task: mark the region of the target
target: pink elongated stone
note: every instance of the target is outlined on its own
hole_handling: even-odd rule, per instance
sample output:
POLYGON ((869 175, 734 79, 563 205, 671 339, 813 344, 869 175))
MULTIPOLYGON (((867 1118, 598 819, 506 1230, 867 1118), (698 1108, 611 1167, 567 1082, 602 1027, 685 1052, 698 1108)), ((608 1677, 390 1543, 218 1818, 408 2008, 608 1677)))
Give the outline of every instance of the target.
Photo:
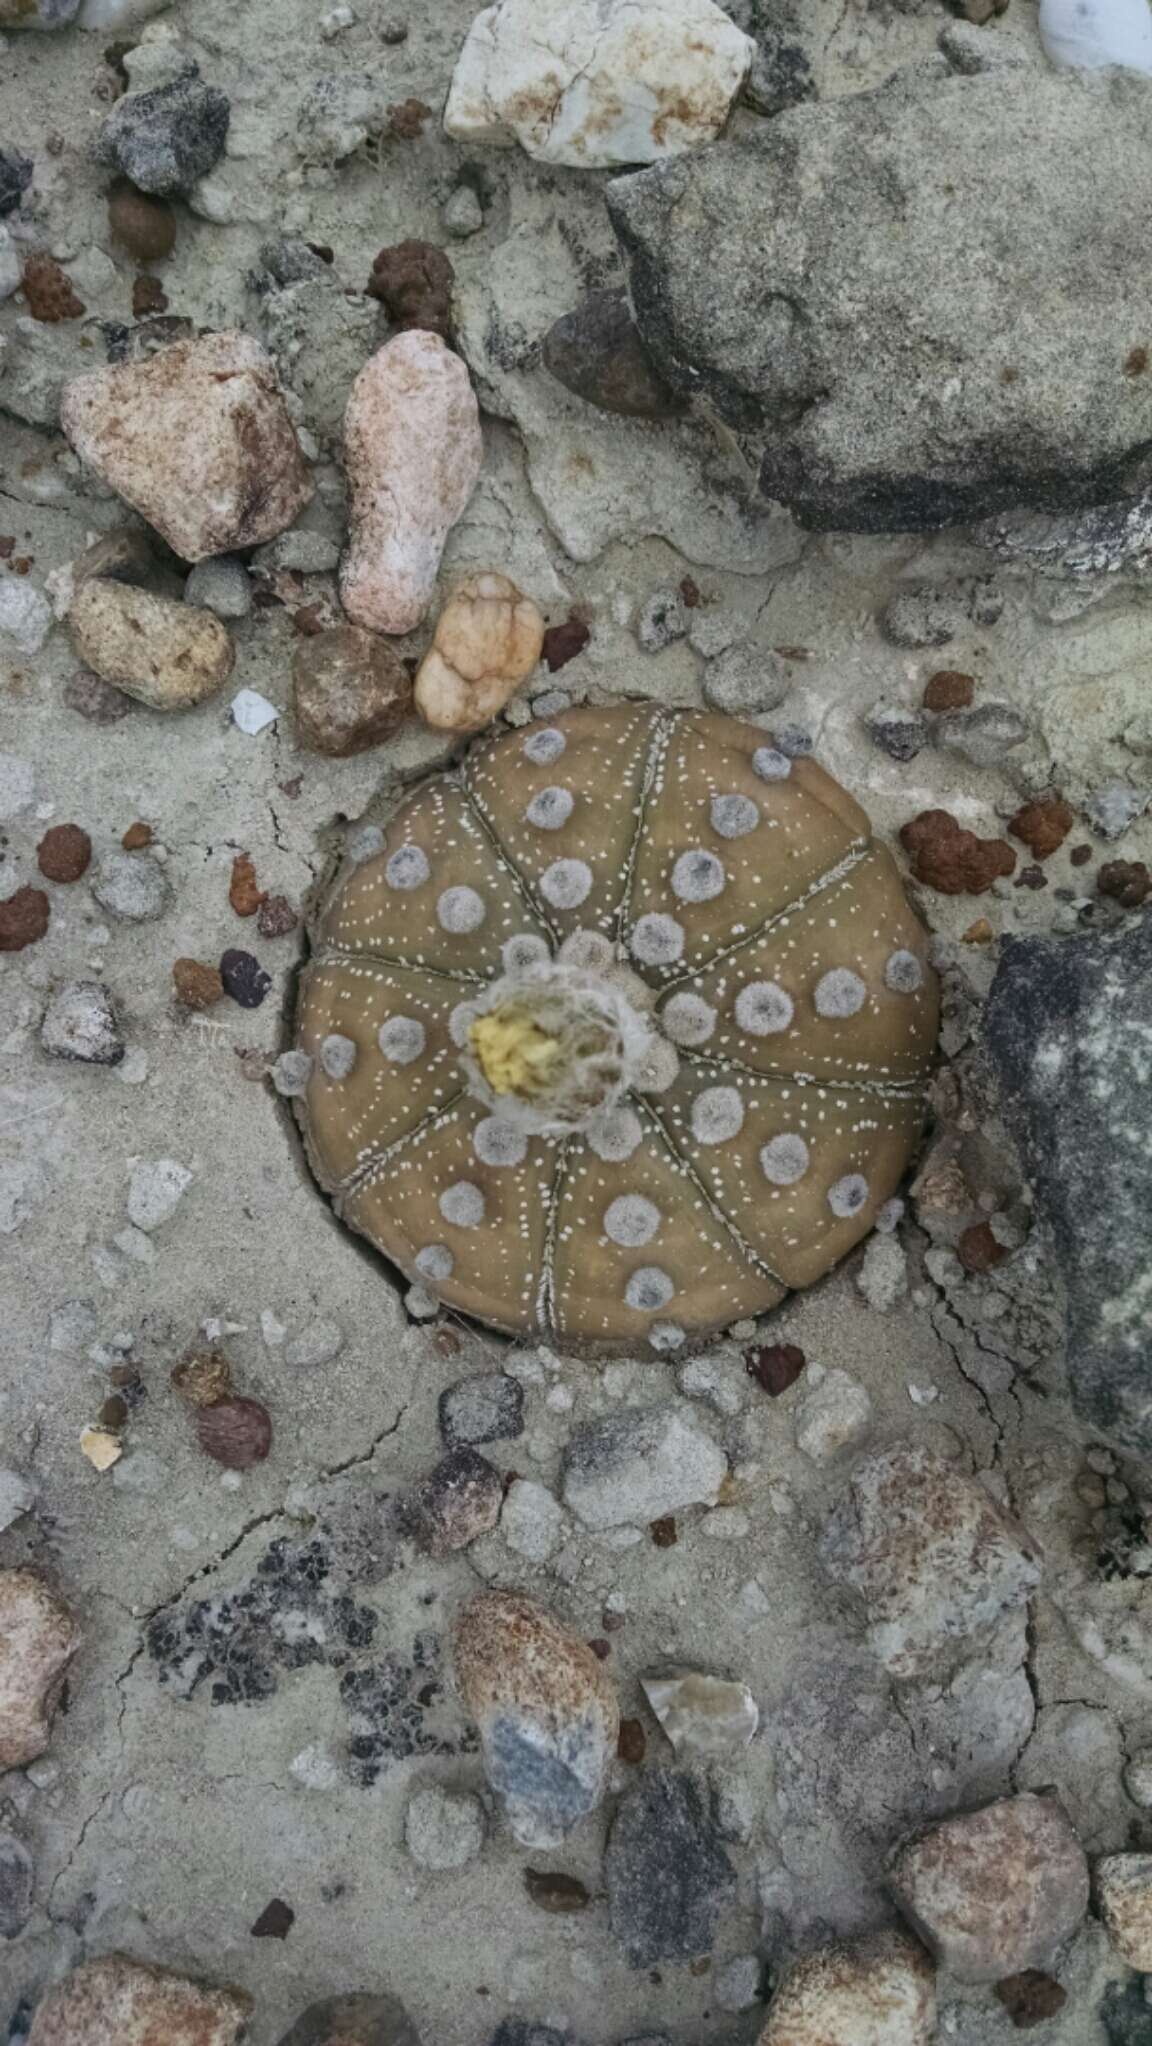
POLYGON ((67 1666, 79 1643, 80 1631, 67 1606, 37 1572, 20 1567, 0 1572, 0 1770, 22 1767, 42 1754, 48 1745, 52 1715, 61 1690, 67 1666))
POLYGON ((344 447, 350 494, 350 540, 341 566, 340 587, 345 612, 358 624, 383 633, 403 634, 420 623, 430 604, 447 535, 463 513, 480 474, 482 451, 478 406, 464 363, 438 336, 419 328, 401 332, 372 356, 354 382, 345 414, 344 447))
POLYGON ((270 358, 255 340, 241 332, 225 331, 174 344, 145 361, 114 366, 77 377, 65 388, 61 410, 63 429, 79 457, 153 526, 182 558, 191 562, 272 539, 287 528, 312 496, 313 485, 270 358))

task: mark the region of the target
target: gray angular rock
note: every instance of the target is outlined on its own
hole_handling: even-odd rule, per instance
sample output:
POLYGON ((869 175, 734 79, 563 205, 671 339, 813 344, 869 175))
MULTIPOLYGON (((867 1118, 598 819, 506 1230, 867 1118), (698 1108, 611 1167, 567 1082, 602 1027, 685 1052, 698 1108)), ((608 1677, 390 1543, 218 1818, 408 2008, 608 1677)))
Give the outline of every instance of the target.
POLYGON ((1063 939, 1027 938, 1006 945, 985 1012, 982 1038, 1000 1082, 1003 1111, 1021 1152, 1038 1210, 1053 1239, 1067 1301, 1067 1355, 1073 1400, 1082 1417, 1140 1453, 1152 1452, 1152 1372, 1149 1367, 1152 1308, 1146 1285, 1148 1215, 1152 1210, 1152 1159, 1147 1142, 1146 1044, 1152 1031, 1152 919, 1145 918, 1112 933, 1063 939))
POLYGON ((230 102, 224 93, 204 83, 196 68, 168 84, 120 98, 104 121, 95 147, 99 160, 120 170, 141 191, 160 196, 185 193, 213 170, 223 156, 230 122, 230 102))
POLYGON ((11 1468, 0 1466, 0 1532, 3 1532, 17 1520, 31 1511, 38 1497, 38 1488, 34 1480, 11 1468))
POLYGON ((979 767, 995 767, 1001 765, 1006 754, 1027 742, 1032 733, 1027 721, 1009 705, 998 703, 985 703, 941 717, 933 734, 935 743, 949 751, 957 753, 979 767))
POLYGON ((405 1816, 405 1840, 409 1854, 419 1866, 438 1872, 458 1869, 476 1858, 482 1848, 485 1828, 483 1808, 477 1798, 467 1793, 452 1794, 440 1785, 430 1785, 415 1792, 408 1805, 405 1816))
POLYGON ((253 593, 250 579, 243 562, 234 556, 220 555, 196 563, 192 568, 185 585, 183 595, 186 603, 209 611, 221 619, 239 619, 250 615, 253 603, 253 593))
POLYGON ((692 1425, 671 1402, 608 1416, 574 1431, 565 1453, 562 1495, 565 1503, 588 1528, 606 1528, 629 1523, 647 1523, 695 1504, 714 1504, 727 1472, 727 1459, 711 1438, 692 1425))
POLYGON ((1138 789, 1124 783, 1112 781, 1093 791, 1086 802, 1085 810, 1093 829, 1100 837, 1110 840, 1118 839, 1144 814, 1152 797, 1148 789, 1138 789))
POLYGON ((325 1999, 310 2006, 280 2039, 279 2046, 420 2046, 418 2034, 402 2004, 393 1996, 355 1993, 325 1999))
POLYGON ((1028 66, 1032 61, 1026 49, 1016 38, 1003 31, 989 33, 972 19, 946 24, 939 34, 938 45, 954 72, 969 76, 987 72, 1028 66))
POLYGON ((625 254, 640 335, 667 381, 711 405, 760 463, 762 489, 811 527, 873 531, 914 530, 967 521, 1022 504, 1053 509, 1117 499, 1147 485, 1152 434, 1152 381, 1124 374, 1134 334, 1142 333, 1140 223, 1152 201, 1152 162, 1143 146, 1152 109, 1152 82, 1132 72, 1048 72, 1026 66, 960 77, 941 69, 903 73, 887 88, 796 106, 714 147, 613 181, 606 197, 625 254), (1092 177, 1069 180, 1066 165, 1091 161, 1092 177), (1117 227, 1115 191, 1127 192, 1126 226, 1117 227), (979 190, 978 206, 956 196, 979 190))
POLYGON ((735 1872, 724 1849, 709 1797, 695 1780, 672 1771, 648 1771, 619 1803, 607 1842, 604 1867, 611 1930, 633 1967, 649 1967, 661 1961, 689 1961, 710 1954, 722 1910, 735 1886, 735 1872))
POLYGON ((108 1066, 118 1065, 124 1057, 125 1049, 109 990, 98 981, 77 981, 59 988, 50 999, 41 1024, 40 1039, 42 1047, 50 1056, 69 1061, 108 1066))
POLYGON ((91 891, 96 901, 111 916, 130 922, 152 921, 164 915, 173 898, 172 888, 161 866, 147 854, 112 853, 103 859, 91 884, 91 891))
POLYGON ((864 720, 869 737, 876 746, 891 758, 901 762, 909 762, 922 750, 928 739, 928 720, 917 709, 878 701, 869 708, 864 720))
POLYGON ((1088 1863, 1076 1834, 1056 1794, 1024 1793, 945 1820, 892 1854, 890 1882, 902 1910, 944 1967, 963 1981, 990 1982, 1046 1963, 1083 1920, 1089 1900, 1088 1863))
POLYGON ((518 1381, 503 1373, 482 1373, 458 1381, 441 1392, 438 1408, 440 1431, 448 1448, 518 1437, 523 1433, 524 1392, 518 1381))

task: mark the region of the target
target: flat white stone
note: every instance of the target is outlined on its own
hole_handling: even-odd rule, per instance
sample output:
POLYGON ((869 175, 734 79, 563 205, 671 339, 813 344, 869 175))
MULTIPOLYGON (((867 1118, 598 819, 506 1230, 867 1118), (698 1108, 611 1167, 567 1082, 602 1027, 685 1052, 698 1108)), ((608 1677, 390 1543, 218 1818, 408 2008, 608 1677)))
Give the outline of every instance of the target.
POLYGON ((666 1673, 640 1676, 640 1683, 651 1708, 676 1752, 708 1756, 727 1755, 750 1744, 759 1724, 759 1710, 747 1686, 682 1667, 666 1673))
POLYGON ((275 705, 257 691, 246 688, 239 691, 232 701, 230 707, 234 724, 242 732, 251 736, 256 736, 274 722, 280 714, 275 705))

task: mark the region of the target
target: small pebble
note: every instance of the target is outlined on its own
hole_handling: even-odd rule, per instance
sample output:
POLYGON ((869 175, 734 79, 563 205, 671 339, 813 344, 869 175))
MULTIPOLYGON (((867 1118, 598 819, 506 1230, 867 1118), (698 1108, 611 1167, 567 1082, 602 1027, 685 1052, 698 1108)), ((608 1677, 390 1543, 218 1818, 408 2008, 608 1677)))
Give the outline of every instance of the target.
POLYGON ((441 210, 441 220, 446 232, 454 239, 467 239, 481 231, 484 225, 484 214, 480 199, 474 187, 469 184, 461 184, 455 188, 441 210))
POLYGON ((763 1993, 764 1967, 758 1956, 749 1954, 735 1957, 716 1970, 714 1981, 714 1995, 717 2006, 723 2011, 733 2013, 751 2009, 761 2002, 763 1993))
POLYGON ((41 840, 37 850, 37 862, 41 873, 54 882, 65 884, 80 879, 90 864, 92 852, 91 840, 87 832, 76 824, 62 824, 50 828, 41 840))
POLYGON ((117 2046, 147 2046, 147 2042, 164 2042, 164 2046, 235 2046, 246 2027, 251 2001, 243 1992, 212 1988, 115 1953, 104 1958, 87 1961, 46 1991, 38 2005, 28 2046, 117 2046))
POLYGON ((798 1346, 790 1344, 761 1345, 744 1353, 745 1368, 771 1397, 777 1398, 796 1382, 806 1365, 806 1355, 798 1346))
POLYGON ((250 1928, 250 1936, 257 1938, 271 1938, 284 1941, 291 1929, 296 1915, 292 1907, 282 1899, 274 1898, 267 1905, 250 1928))
POLYGON ((223 998, 225 990, 220 973, 214 966, 182 956, 173 963, 172 974, 176 998, 188 1009, 198 1011, 207 1009, 223 998))
POLYGON ((35 1880, 35 1865, 26 1843, 14 1833, 6 1828, 0 1831, 0 1939, 13 1940, 23 1931, 32 1914, 35 1880))
POLYGON ((243 688, 231 701, 230 709, 234 725, 247 736, 256 736, 276 722, 280 714, 275 705, 257 691, 243 688))
POLYGON ((257 928, 261 937, 270 940, 290 934, 299 925, 299 915, 287 897, 280 895, 266 895, 260 905, 257 915, 257 928))
POLYGON ((211 612, 103 578, 93 577, 81 585, 67 617, 74 650, 90 669, 155 711, 187 710, 218 691, 229 677, 234 661, 234 648, 226 629, 211 612))
POLYGON ((398 330, 415 329, 435 333, 450 342, 452 335, 452 299, 454 276, 451 262, 442 248, 419 240, 409 240, 381 250, 374 261, 366 292, 383 303, 391 323, 398 330))
POLYGON ((923 697, 924 708, 930 712, 941 713, 966 708, 972 703, 975 692, 975 679, 970 675, 959 671, 941 670, 931 676, 925 686, 923 697))
POLYGON ((81 668, 73 674, 65 686, 63 697, 65 705, 92 723, 103 725, 117 723, 130 715, 134 707, 132 699, 91 671, 81 668))
POLYGON ((873 705, 865 715, 866 728, 873 743, 891 758, 900 762, 908 762, 915 758, 928 741, 928 725, 915 710, 882 702, 873 705))
POLYGON ((655 591, 646 600, 637 616, 635 630, 641 648, 648 652, 660 652, 686 636, 688 627, 687 612, 679 588, 668 588, 655 591))
POLYGON ((112 236, 137 260, 144 263, 161 261, 172 253, 176 239, 176 219, 172 209, 166 202, 141 192, 126 179, 116 179, 108 194, 108 220, 112 236))
POLYGON ((466 1546, 498 1525, 503 1497, 503 1483, 499 1472, 473 1448, 461 1447, 450 1452, 413 1491, 405 1505, 403 1516, 405 1531, 429 1554, 439 1558, 466 1546))
POLYGON ((438 618, 432 644, 421 663, 415 679, 415 707, 432 729, 460 734, 482 730, 496 716, 539 661, 544 635, 543 619, 535 603, 505 576, 490 571, 470 576, 456 586, 438 618))
POLYGON ((24 263, 22 280, 24 295, 32 318, 45 324, 79 319, 88 309, 77 295, 67 274, 56 261, 45 253, 39 252, 28 256, 24 263))
POLYGON ((224 990, 241 1008, 254 1009, 260 1007, 272 985, 272 977, 251 953, 236 948, 229 948, 222 953, 219 963, 219 971, 224 990))
POLYGON ((1136 789, 1127 784, 1116 781, 1105 784, 1090 795, 1085 806, 1089 823, 1098 836, 1110 840, 1119 838, 1144 814, 1150 800, 1148 791, 1136 789))
POLYGON ((127 1200, 128 1217, 135 1227, 149 1234, 169 1220, 194 1178, 192 1170, 178 1161, 168 1158, 139 1162, 132 1170, 127 1200))
POLYGON ((519 1437, 523 1433, 524 1395, 522 1386, 513 1378, 502 1373, 488 1373, 462 1379, 441 1392, 438 1409, 440 1430, 446 1445, 451 1447, 519 1437))
POLYGON ((409 1801, 405 1816, 405 1842, 411 1858, 421 1867, 440 1872, 464 1867, 480 1854, 484 1842, 485 1824, 483 1809, 478 1799, 467 1793, 452 1793, 437 1785, 417 1791, 409 1801))
POLYGON ((53 609, 45 596, 30 582, 24 578, 0 573, 0 643, 7 642, 19 653, 30 655, 40 652, 55 624, 53 609))
POLYGON ((195 66, 171 83, 121 97, 105 120, 95 143, 98 159, 119 169, 137 190, 155 196, 186 194, 214 169, 223 156, 230 122, 230 104, 225 94, 201 81, 195 66))
POLYGON ((279 1055, 271 1070, 272 1081, 277 1093, 286 1098, 292 1098, 305 1093, 312 1071, 313 1061, 308 1054, 298 1051, 288 1051, 279 1055))
MULTIPOLYGON (((191 606, 209 611, 221 620, 238 620, 249 616, 253 605, 252 581, 242 561, 233 556, 222 554, 195 563, 188 576, 183 593, 185 602, 191 606)), ((233 721, 240 723, 233 699, 233 721)), ((240 692, 254 696, 257 692, 240 692)))
POLYGON ((540 1871, 526 1867, 524 1874, 524 1882, 528 1896, 537 1907, 556 1915, 568 1915, 585 1910, 592 1900, 587 1886, 578 1878, 562 1871, 540 1871))
POLYGON ((19 951, 43 938, 47 930, 49 921, 49 900, 45 891, 25 885, 0 902, 0 953, 19 951))
POLYGON ((272 1428, 271 1418, 265 1406, 254 1399, 234 1396, 196 1410, 196 1432, 201 1447, 212 1459, 231 1470, 245 1470, 266 1459, 271 1448, 272 1428))
POLYGON ((397 653, 378 634, 353 624, 333 627, 301 641, 293 660, 295 715, 298 743, 328 756, 345 757, 378 745, 393 737, 412 712, 413 684, 397 653))
POLYGON ((40 1027, 40 1043, 46 1054, 67 1061, 107 1066, 118 1065, 124 1056, 125 1049, 109 990, 97 981, 78 981, 65 985, 56 991, 49 1002, 40 1027))
POLYGON ((32 180, 34 168, 33 162, 16 149, 10 147, 0 150, 0 217, 6 216, 16 209, 32 180))
POLYGON ((90 884, 94 899, 112 916, 122 921, 137 922, 156 920, 165 914, 173 900, 172 888, 161 866, 147 854, 133 855, 116 852, 103 857, 90 884))

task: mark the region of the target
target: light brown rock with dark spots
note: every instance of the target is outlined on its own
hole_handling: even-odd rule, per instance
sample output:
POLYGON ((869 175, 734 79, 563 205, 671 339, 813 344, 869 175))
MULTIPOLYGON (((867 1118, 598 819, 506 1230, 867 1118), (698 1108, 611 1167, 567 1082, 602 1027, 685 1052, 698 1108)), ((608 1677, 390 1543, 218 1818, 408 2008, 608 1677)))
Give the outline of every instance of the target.
POLYGON ((397 653, 378 635, 355 625, 338 625, 300 641, 293 663, 297 743, 337 758, 362 752, 392 737, 412 712, 413 684, 397 653))
POLYGON ((466 1710, 479 1727, 484 1768, 490 1785, 502 1801, 513 1836, 524 1847, 556 1847, 599 1802, 617 1741, 620 1719, 614 1689, 602 1663, 582 1639, 542 1607, 520 1594, 485 1590, 472 1599, 460 1615, 455 1628, 454 1657, 456 1679, 466 1710))
POLYGON ((965 1982, 992 1982, 1045 1964, 1082 1923, 1089 1900, 1089 1873, 1084 1852, 1065 1810, 1054 1793, 1024 1793, 948 1819, 895 1851, 890 1863, 890 1884, 903 1912, 949 1972, 965 1982))
POLYGON ((1145 1853, 1122 1853, 1104 1857, 1095 1865, 1096 1904, 1114 1946, 1127 1965, 1144 1974, 1152 1973, 1152 1855, 1145 1853))
POLYGON ((312 494, 312 483, 270 358, 253 338, 233 330, 178 342, 147 359, 114 366, 77 377, 65 388, 60 416, 65 433, 83 462, 156 528, 180 557, 192 562, 271 539, 291 525, 312 494))
POLYGON ((96 578, 83 583, 68 614, 68 624, 75 652, 95 673, 153 709, 169 711, 191 708, 219 690, 231 673, 235 652, 228 631, 212 613, 120 583, 96 578))
POLYGON ((68 1665, 80 1641, 79 1629, 66 1605, 35 1571, 21 1568, 0 1572, 0 1769, 18 1768, 36 1759, 48 1746, 51 1720, 68 1665))
POLYGON ((915 1939, 894 1929, 859 1939, 833 1941, 798 1960, 783 1978, 772 1999, 760 2046, 928 2046, 935 2037, 936 2015, 935 1969, 929 1956, 915 1939))
POLYGON ((203 1986, 176 1974, 115 1954, 82 1964, 43 1997, 33 2019, 27 2046, 232 2046, 242 2035, 252 2000, 241 1991, 203 1986))
POLYGON ((429 607, 447 534, 464 511, 479 476, 482 454, 478 407, 465 365, 438 336, 417 328, 400 333, 372 356, 353 384, 344 420, 345 461, 350 489, 350 541, 341 567, 341 596, 348 615, 356 623, 380 632, 402 634, 418 625, 429 607))
POLYGON ((479 731, 489 724, 539 662, 543 644, 544 620, 536 604, 505 576, 492 570, 472 574, 454 588, 438 619, 433 642, 419 667, 415 684, 415 706, 426 723, 434 729, 461 734, 479 731))
POLYGON ((326 1999, 310 2006, 282 2038, 278 2046, 420 2046, 419 2037, 402 2004, 392 1996, 358 1993, 326 1999))

